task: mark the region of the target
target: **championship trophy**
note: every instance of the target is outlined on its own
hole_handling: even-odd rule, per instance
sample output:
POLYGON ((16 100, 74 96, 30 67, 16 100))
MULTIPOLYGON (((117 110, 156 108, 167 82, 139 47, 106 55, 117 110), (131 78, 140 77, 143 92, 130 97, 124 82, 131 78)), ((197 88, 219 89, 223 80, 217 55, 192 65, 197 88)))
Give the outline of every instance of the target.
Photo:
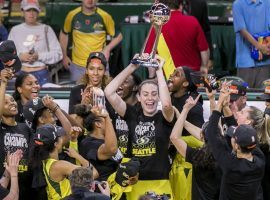
POLYGON ((154 27, 156 34, 156 35, 153 46, 151 52, 147 58, 143 57, 142 56, 145 50, 146 44, 150 35, 151 29, 150 30, 147 37, 145 41, 142 49, 140 53, 139 57, 132 59, 131 62, 133 64, 137 64, 144 67, 149 67, 158 68, 159 66, 158 62, 154 59, 156 54, 156 50, 158 45, 159 37, 161 33, 161 29, 163 25, 169 21, 170 17, 170 8, 162 3, 156 3, 151 7, 150 14, 150 20, 152 24, 152 27, 154 27))
POLYGON ((92 89, 93 93, 93 106, 98 108, 100 112, 100 114, 104 114, 106 110, 105 100, 105 96, 103 90, 97 87, 93 87, 92 89))

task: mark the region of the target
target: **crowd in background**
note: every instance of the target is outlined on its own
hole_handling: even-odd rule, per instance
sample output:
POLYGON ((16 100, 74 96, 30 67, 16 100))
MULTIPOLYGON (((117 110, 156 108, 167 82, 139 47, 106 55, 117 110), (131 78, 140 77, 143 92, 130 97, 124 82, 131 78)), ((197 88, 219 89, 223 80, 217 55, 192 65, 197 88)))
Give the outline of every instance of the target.
MULTIPOLYGON (((164 25, 160 36, 156 54, 152 60, 158 66, 149 69, 149 78, 143 81, 135 72, 141 67, 138 63, 129 64, 114 79, 107 74, 108 61, 111 51, 122 39, 122 34, 115 31, 113 20, 109 14, 96 6, 96 0, 82 0, 82 6, 70 11, 60 34, 60 43, 50 26, 38 23, 37 19, 40 8, 37 0, 22 0, 21 7, 25 22, 12 28, 6 41, 0 42, 0 58, 4 67, 1 71, 0 102, 0 199, 74 200, 79 199, 111 199, 118 200, 159 199, 192 200, 207 199, 215 200, 222 199, 245 200, 270 199, 269 159, 270 145, 270 84, 267 60, 256 61, 241 65, 241 55, 248 62, 247 55, 242 52, 237 58, 239 78, 234 80, 225 79, 217 87, 206 79, 202 80, 210 104, 209 108, 210 118, 204 121, 203 97, 199 94, 197 82, 211 70, 211 43, 208 26, 202 27, 195 17, 199 16, 195 1, 163 0, 158 1, 169 7, 171 14, 169 22, 164 25), (68 113, 62 109, 62 105, 58 105, 51 95, 40 96, 41 87, 49 81, 48 65, 62 61, 65 67, 70 69, 72 79, 79 83, 71 89, 68 113), (264 85, 264 93, 256 98, 265 101, 265 109, 261 110, 254 106, 250 106, 247 100, 247 81, 250 86, 264 85), (68 34, 72 34, 72 58, 67 55, 68 34), (6 93, 8 83, 15 80, 15 87, 12 95, 6 93), (106 34, 114 38, 106 45, 106 34), (200 76, 195 77, 196 71, 200 76)), ((268 46, 251 38, 254 31, 268 31, 260 26, 268 24, 269 9, 267 0, 254 1, 238 0, 233 4, 236 18, 235 29, 240 49, 252 44, 266 57, 270 51, 268 46), (254 30, 248 25, 244 26, 246 18, 241 11, 242 7, 254 6, 257 12, 264 13, 265 18, 254 30)), ((145 52, 140 55, 136 54, 133 59, 148 59, 154 44, 155 33, 153 28, 146 44, 145 52)), ((206 1, 199 0, 203 8, 206 1)), ((248 22, 255 25, 253 20, 248 22)))

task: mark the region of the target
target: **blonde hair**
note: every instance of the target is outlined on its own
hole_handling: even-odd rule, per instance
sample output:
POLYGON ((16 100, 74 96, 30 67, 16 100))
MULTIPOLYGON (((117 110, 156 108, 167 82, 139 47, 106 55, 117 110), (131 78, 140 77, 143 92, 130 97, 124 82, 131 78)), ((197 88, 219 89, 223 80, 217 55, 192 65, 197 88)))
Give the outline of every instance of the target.
POLYGON ((262 144, 267 144, 269 147, 270 149, 270 116, 266 114, 266 115, 259 109, 253 106, 250 106, 249 117, 249 118, 252 122, 251 124, 256 131, 257 131, 257 135, 259 143, 262 144))

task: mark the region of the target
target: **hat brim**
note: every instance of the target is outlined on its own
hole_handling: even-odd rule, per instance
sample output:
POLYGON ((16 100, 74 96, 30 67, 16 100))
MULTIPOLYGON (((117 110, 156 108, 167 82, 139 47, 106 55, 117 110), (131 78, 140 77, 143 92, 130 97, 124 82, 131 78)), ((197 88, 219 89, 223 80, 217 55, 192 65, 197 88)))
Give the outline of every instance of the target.
POLYGON ((239 96, 240 97, 244 95, 234 94, 230 94, 230 101, 234 101, 238 100, 239 96))
POLYGON ((56 131, 57 129, 56 133, 58 137, 60 137, 66 135, 66 133, 63 127, 57 126, 56 127, 56 131))
POLYGON ((18 56, 10 53, 2 53, 1 57, 0 55, 0 61, 1 59, 2 63, 4 63, 10 60, 15 59, 14 65, 13 63, 11 66, 8 66, 4 65, 6 69, 7 68, 12 68, 15 72, 15 73, 21 70, 21 66, 22 66, 21 62, 18 56))
POLYGON ((41 11, 39 7, 34 5, 27 5, 23 7, 22 10, 25 11, 26 11, 30 9, 34 9, 38 12, 40 12, 41 11))
POLYGON ((234 126, 230 126, 227 130, 226 135, 232 138, 235 132, 236 127, 234 126))
POLYGON ((270 100, 270 94, 263 94, 261 95, 256 97, 256 99, 261 100, 270 100))
POLYGON ((20 71, 22 66, 20 59, 19 60, 18 56, 16 56, 15 61, 15 63, 11 66, 10 66, 15 72, 15 73, 20 71))

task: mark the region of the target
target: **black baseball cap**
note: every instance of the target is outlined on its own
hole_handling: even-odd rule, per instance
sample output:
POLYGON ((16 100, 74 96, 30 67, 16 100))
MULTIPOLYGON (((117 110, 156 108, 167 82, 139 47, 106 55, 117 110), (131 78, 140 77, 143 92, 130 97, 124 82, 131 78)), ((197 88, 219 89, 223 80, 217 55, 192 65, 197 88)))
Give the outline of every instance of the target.
POLYGON ((235 101, 241 96, 245 96, 247 91, 247 87, 245 83, 246 82, 243 82, 239 80, 234 80, 231 82, 230 89, 230 99, 231 101, 235 101))
POLYGON ((62 127, 55 126, 51 124, 45 124, 47 125, 43 125, 37 128, 36 132, 33 137, 35 144, 40 145, 44 145, 53 144, 57 139, 57 138, 62 136, 66 133, 64 132, 62 127))
POLYGON ((140 163, 138 159, 137 158, 133 158, 129 161, 124 163, 119 164, 116 174, 115 181, 120 185, 123 187, 127 187, 128 185, 127 181, 130 177, 134 177, 135 176, 139 173, 140 163))
POLYGON ((240 147, 248 149, 252 149, 256 147, 257 141, 257 135, 256 131, 251 125, 243 124, 236 127, 234 126, 229 127, 226 134, 231 137, 235 138, 235 141, 240 147))
POLYGON ((27 102, 23 107, 23 113, 25 120, 26 124, 31 128, 33 128, 33 122, 36 115, 38 111, 46 107, 45 106, 43 103, 41 98, 36 98, 27 102))
POLYGON ((0 42, 0 59, 1 61, 4 65, 6 67, 12 67, 15 71, 16 72, 20 71, 22 65, 20 60, 18 56, 17 57, 17 52, 16 47, 13 41, 11 40, 8 40, 0 42), (10 65, 10 66, 7 65, 8 62, 13 60, 14 58, 15 60, 14 64, 10 65))
POLYGON ((101 64, 105 67, 106 67, 107 63, 107 61, 105 55, 101 52, 94 52, 90 53, 90 54, 87 60, 87 64, 86 66, 88 66, 88 64, 93 60, 91 59, 97 58, 99 59, 101 64))
POLYGON ((264 93, 261 95, 256 97, 256 99, 267 101, 269 101, 270 99, 270 79, 265 80, 262 84, 262 88, 264 88, 264 93))

